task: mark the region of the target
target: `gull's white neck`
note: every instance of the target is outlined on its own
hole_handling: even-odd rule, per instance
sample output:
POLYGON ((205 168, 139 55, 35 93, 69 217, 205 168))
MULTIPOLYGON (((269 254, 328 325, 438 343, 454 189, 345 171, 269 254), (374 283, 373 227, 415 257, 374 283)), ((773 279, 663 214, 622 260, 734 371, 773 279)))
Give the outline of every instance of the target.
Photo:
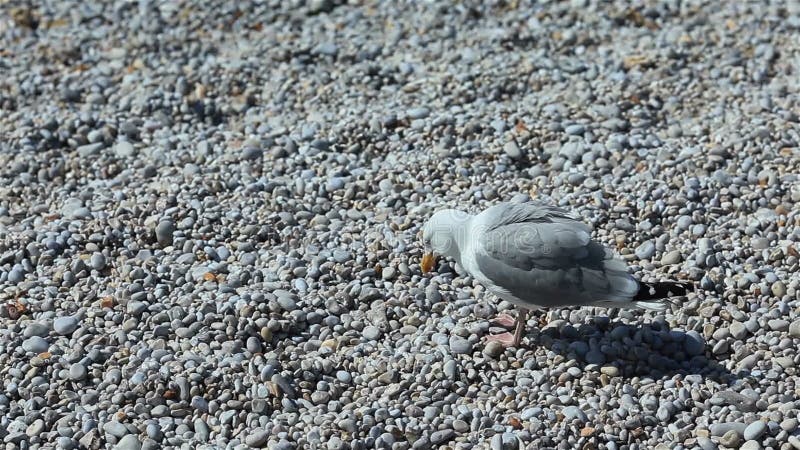
POLYGON ((469 253, 474 231, 473 216, 464 212, 452 209, 439 210, 430 218, 423 231, 423 236, 431 252, 438 255, 454 259, 463 267, 463 257, 469 253))

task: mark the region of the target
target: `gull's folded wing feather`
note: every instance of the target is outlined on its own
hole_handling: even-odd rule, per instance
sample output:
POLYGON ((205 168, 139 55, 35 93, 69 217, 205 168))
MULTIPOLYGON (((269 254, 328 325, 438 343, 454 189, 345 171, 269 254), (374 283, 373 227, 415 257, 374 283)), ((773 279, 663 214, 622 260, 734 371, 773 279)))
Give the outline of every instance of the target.
POLYGON ((638 291, 639 285, 628 273, 626 265, 615 257, 611 251, 591 240, 589 227, 559 208, 522 203, 499 205, 486 211, 485 229, 481 231, 475 251, 476 262, 480 271, 490 281, 518 299, 533 306, 550 306, 583 305, 597 303, 620 302, 620 306, 629 302, 638 291))

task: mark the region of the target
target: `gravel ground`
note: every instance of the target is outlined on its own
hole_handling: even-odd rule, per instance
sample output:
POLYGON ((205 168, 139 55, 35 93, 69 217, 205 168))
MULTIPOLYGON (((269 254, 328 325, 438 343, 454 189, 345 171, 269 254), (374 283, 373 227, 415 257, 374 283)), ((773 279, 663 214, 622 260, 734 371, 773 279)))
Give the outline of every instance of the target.
POLYGON ((0 353, 0 439, 7 449, 99 448, 444 449, 800 449, 800 382, 799 165, 800 2, 625 1, 349 2, 322 0, 211 2, 0 0, 0 353), (531 197, 573 209, 594 226, 596 238, 618 250, 639 278, 695 280, 699 288, 682 306, 664 314, 586 308, 548 311, 532 317, 524 346, 505 350, 485 343, 492 315, 509 307, 444 261, 432 277, 420 275, 417 232, 433 210, 447 205, 475 212, 501 201, 521 201, 531 197))

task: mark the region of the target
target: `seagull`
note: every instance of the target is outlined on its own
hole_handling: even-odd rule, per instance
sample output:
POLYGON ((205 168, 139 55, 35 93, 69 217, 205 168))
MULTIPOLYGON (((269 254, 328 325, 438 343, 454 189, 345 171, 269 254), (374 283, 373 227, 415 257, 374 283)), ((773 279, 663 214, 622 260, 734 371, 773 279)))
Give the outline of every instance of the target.
POLYGON ((575 306, 594 306, 662 311, 675 301, 672 297, 683 296, 692 289, 691 284, 672 281, 649 283, 637 281, 628 271, 627 265, 610 250, 592 239, 590 227, 559 207, 528 202, 524 203, 501 203, 475 215, 452 209, 437 211, 424 226, 422 234, 424 253, 421 262, 422 273, 428 273, 434 269, 436 255, 453 258, 463 270, 496 296, 513 304, 519 309, 516 321, 507 315, 498 318, 501 324, 515 327, 515 332, 493 335, 488 338, 506 346, 519 346, 530 310, 575 306))

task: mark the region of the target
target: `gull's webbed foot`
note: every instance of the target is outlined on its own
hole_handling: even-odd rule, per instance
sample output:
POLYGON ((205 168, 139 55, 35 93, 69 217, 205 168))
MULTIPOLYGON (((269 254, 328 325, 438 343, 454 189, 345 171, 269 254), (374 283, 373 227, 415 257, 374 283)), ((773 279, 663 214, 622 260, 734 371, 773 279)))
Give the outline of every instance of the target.
POLYGON ((496 316, 492 321, 493 324, 506 328, 513 328, 516 324, 516 319, 508 314, 503 313, 496 316))
POLYGON ((509 332, 501 333, 499 334, 489 335, 486 340, 490 342, 492 341, 500 343, 504 348, 510 347, 514 347, 518 345, 518 341, 516 340, 515 335, 509 332))

